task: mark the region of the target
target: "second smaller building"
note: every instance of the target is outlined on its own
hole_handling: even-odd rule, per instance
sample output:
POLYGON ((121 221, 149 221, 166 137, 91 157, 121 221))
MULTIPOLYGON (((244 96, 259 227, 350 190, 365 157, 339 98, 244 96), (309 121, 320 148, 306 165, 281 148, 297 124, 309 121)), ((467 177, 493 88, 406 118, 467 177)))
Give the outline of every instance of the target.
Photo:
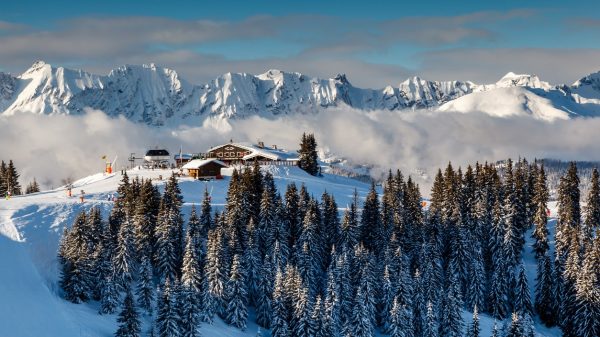
POLYGON ((184 165, 182 169, 186 170, 188 175, 196 179, 203 179, 216 178, 221 176, 221 168, 228 167, 225 163, 219 160, 214 158, 208 159, 196 159, 192 160, 184 165))

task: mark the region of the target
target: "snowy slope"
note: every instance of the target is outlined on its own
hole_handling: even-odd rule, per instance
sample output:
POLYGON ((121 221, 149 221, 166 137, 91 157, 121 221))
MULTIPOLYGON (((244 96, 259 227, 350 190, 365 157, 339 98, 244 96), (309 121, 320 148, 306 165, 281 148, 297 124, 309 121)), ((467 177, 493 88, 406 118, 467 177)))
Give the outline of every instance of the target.
MULTIPOLYGON (((106 196, 115 193, 121 178, 120 174, 98 174, 73 182, 73 190, 76 195, 83 189, 87 199, 83 204, 75 197, 68 198, 63 188, 0 201, 0 267, 3 272, 0 282, 0 315, 1 319, 0 336, 54 336, 69 337, 84 336, 89 337, 112 336, 116 328, 116 315, 97 315, 98 303, 72 304, 61 299, 57 292, 58 271, 56 257, 59 238, 64 226, 70 226, 78 212, 89 209, 94 206, 100 207, 106 217, 111 206, 106 196)), ((368 191, 369 185, 355 180, 328 174, 321 178, 311 176, 295 167, 279 167, 272 166, 263 168, 273 174, 277 188, 281 193, 289 183, 304 184, 312 195, 319 196, 326 190, 335 196, 341 210, 350 203, 355 188, 362 200, 368 191)), ((192 204, 199 205, 205 188, 211 191, 213 208, 218 209, 224 206, 229 179, 227 175, 223 180, 203 182, 181 177, 180 185, 184 199, 184 214, 188 214, 192 204)), ((243 332, 225 324, 217 318, 213 325, 202 325, 202 336, 243 337, 255 336, 258 328, 251 320, 254 313, 250 312, 250 319, 247 330, 243 332)), ((132 178, 137 177, 150 178, 161 187, 165 180, 159 180, 159 175, 166 179, 170 174, 170 170, 129 170, 128 175, 132 178)), ((485 315, 480 315, 481 335, 486 337, 490 335, 494 320, 485 315)), ((534 278, 533 258, 527 248, 524 255, 531 286, 534 278)), ((550 329, 537 325, 538 336, 560 336, 558 328, 550 329)), ((463 315, 465 324, 471 321, 471 313, 465 311, 463 315)), ((148 320, 146 316, 143 323, 147 328, 148 320)), ((555 215, 555 204, 550 209, 555 215)))
POLYGON ((570 115, 566 111, 554 106, 556 101, 537 95, 526 88, 520 87, 509 87, 505 88, 498 88, 494 90, 479 92, 464 96, 443 105, 439 108, 439 111, 446 112, 458 112, 462 113, 479 112, 483 112, 491 116, 500 117, 523 116, 530 116, 536 119, 551 121, 559 119, 569 119, 570 115))
MULTIPOLYGON (((139 66, 129 65, 114 69, 107 76, 93 75, 83 71, 57 67, 38 61, 18 77, 0 73, 0 113, 10 115, 24 111, 48 114, 80 114, 87 107, 101 110, 113 117, 123 116, 133 121, 155 126, 199 125, 208 118, 218 120, 233 118, 244 118, 257 115, 273 119, 296 114, 318 113, 330 107, 349 106, 363 111, 380 110, 425 109, 434 110, 441 105, 444 112, 456 109, 460 112, 475 111, 481 106, 486 113, 497 109, 504 110, 509 109, 498 97, 507 98, 518 106, 523 104, 522 99, 539 102, 538 97, 545 98, 548 102, 516 110, 546 120, 577 116, 599 116, 600 110, 599 73, 593 74, 583 78, 571 86, 553 86, 534 75, 508 73, 496 83, 480 85, 467 81, 429 81, 415 76, 395 86, 378 89, 366 89, 353 86, 344 74, 330 79, 313 78, 299 73, 271 70, 259 75, 243 73, 228 73, 200 86, 186 82, 176 71, 151 64, 139 66), (466 95, 470 103, 453 103, 466 95), (524 90, 506 90, 520 87, 524 90), (494 93, 485 96, 480 93, 494 93)), ((492 115, 508 115, 503 112, 492 115)))

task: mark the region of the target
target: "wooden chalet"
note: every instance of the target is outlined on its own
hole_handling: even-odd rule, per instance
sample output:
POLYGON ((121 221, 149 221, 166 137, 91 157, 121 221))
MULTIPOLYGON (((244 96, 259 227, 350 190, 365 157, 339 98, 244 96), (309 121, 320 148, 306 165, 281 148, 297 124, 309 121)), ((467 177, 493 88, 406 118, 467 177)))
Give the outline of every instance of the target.
POLYGON ((221 175, 221 168, 227 167, 227 164, 220 160, 213 158, 208 159, 195 159, 190 161, 181 167, 190 177, 193 177, 195 179, 204 179, 219 178, 221 175))
POLYGON ((215 158, 229 165, 238 164, 248 164, 257 161, 261 164, 282 165, 287 165, 292 166, 297 165, 298 157, 296 153, 290 153, 284 150, 278 149, 275 145, 271 147, 265 147, 261 141, 256 145, 248 143, 238 143, 230 142, 230 143, 214 147, 208 150, 205 154, 206 159, 215 158))

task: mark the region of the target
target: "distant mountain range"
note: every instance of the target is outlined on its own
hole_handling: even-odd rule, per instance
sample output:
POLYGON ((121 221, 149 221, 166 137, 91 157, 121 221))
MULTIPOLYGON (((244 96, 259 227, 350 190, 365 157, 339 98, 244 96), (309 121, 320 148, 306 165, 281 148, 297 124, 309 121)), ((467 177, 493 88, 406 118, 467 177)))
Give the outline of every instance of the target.
POLYGON ((129 65, 120 67, 103 76, 61 67, 55 67, 42 61, 37 61, 19 77, 0 72, 0 114, 11 115, 25 112, 41 114, 81 114, 86 107, 102 110, 111 117, 123 116, 135 122, 156 126, 197 125, 208 118, 217 119, 244 118, 255 115, 271 118, 289 115, 318 113, 328 108, 347 106, 364 111, 381 110, 402 111, 407 109, 465 113, 480 112, 499 117, 527 115, 537 119, 550 121, 578 117, 600 117, 600 72, 588 75, 571 85, 552 85, 541 80, 537 76, 509 73, 496 83, 482 85, 467 81, 428 81, 415 76, 395 86, 388 86, 382 89, 367 89, 354 87, 344 74, 331 79, 313 78, 299 73, 271 70, 259 75, 240 73, 227 73, 206 84, 198 85, 187 82, 175 71, 153 65, 129 65))

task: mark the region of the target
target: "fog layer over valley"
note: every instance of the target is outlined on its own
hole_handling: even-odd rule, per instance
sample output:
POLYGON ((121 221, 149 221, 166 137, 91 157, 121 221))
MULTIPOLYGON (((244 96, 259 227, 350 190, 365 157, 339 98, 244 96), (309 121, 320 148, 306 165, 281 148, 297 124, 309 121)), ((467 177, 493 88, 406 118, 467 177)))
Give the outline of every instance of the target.
POLYGON ((269 119, 257 116, 244 119, 221 120, 217 123, 206 122, 201 127, 156 128, 134 123, 123 118, 109 118, 102 111, 88 110, 81 116, 22 114, 0 117, 0 158, 4 160, 12 159, 21 172, 23 186, 35 177, 44 187, 56 187, 68 178, 73 179, 102 171, 105 162, 101 159, 105 154, 111 161, 117 156, 117 170, 129 164, 127 160, 131 152, 140 158, 148 148, 165 147, 174 155, 182 147, 184 153, 198 153, 230 140, 246 142, 264 141, 266 145, 277 145, 290 151, 297 151, 300 136, 304 132, 314 132, 322 153, 344 159, 354 164, 366 164, 372 167, 371 174, 377 179, 388 170, 398 168, 412 175, 424 171, 428 177, 422 183, 426 189, 434 173, 432 168, 443 167, 450 161, 458 165, 484 160, 493 161, 509 157, 554 158, 565 160, 600 160, 600 149, 596 146, 600 141, 600 119, 591 118, 545 121, 528 116, 495 117, 484 113, 465 113, 417 111, 362 111, 346 108, 330 108, 317 114, 288 116, 276 119, 269 119))

